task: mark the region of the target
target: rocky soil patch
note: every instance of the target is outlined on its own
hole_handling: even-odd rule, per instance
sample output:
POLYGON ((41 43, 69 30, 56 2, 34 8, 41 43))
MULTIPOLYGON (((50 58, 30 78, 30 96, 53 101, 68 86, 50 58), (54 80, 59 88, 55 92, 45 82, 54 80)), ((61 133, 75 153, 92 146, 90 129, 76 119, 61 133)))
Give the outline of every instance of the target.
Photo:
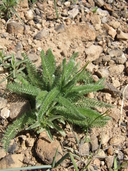
MULTIPOLYGON (((23 22, 20 21, 15 15, 7 21, 0 19, 0 50, 4 50, 7 55, 13 53, 14 53, 17 60, 22 59, 21 53, 25 52, 33 63, 38 67, 40 67, 41 63, 39 55, 42 49, 46 52, 50 48, 51 48, 59 65, 65 56, 68 60, 73 52, 80 52, 77 61, 81 61, 81 66, 85 64, 88 60, 90 62, 87 68, 93 75, 96 82, 99 78, 106 77, 106 86, 103 92, 91 93, 88 96, 92 98, 96 97, 98 99, 111 104, 115 107, 111 109, 107 112, 112 118, 103 129, 95 128, 89 130, 88 134, 79 132, 75 127, 73 133, 71 126, 67 124, 65 128, 66 137, 54 134, 55 141, 51 143, 47 136, 41 133, 39 136, 34 132, 24 132, 20 134, 12 141, 7 154, 5 153, 0 142, 0 169, 17 167, 32 166, 44 164, 51 164, 57 148, 58 147, 59 151, 56 160, 58 160, 69 151, 81 157, 75 159, 79 169, 84 168, 90 160, 91 155, 91 161, 89 166, 90 170, 106 171, 114 167, 114 158, 117 157, 117 162, 119 166, 124 166, 119 170, 128 171, 128 105, 127 101, 128 97, 128 88, 124 89, 128 83, 127 75, 128 77, 128 2, 124 0, 119 1, 117 0, 93 0, 81 0, 76 2, 76 3, 68 1, 62 2, 58 0, 57 7, 59 15, 59 20, 57 18, 54 7, 54 0, 39 1, 31 7, 28 5, 28 0, 24 0, 24 2, 20 0, 20 4, 17 9, 17 13, 23 22), (75 136, 77 136, 81 143, 77 144, 75 136), (122 99, 124 97, 123 109, 121 113, 122 99), (87 141, 84 144, 82 138, 86 136, 87 141), (97 6, 97 10, 93 9, 97 6)), ((20 115, 31 108, 28 101, 14 95, 8 95, 6 99, 3 95, 6 85, 6 79, 0 86, 0 123, 0 138, 1 138, 9 122, 10 123, 20 115)), ((70 159, 65 161, 59 166, 58 170, 74 170, 74 169, 70 159)), ((0 81, 8 74, 0 67, 0 81)), ((106 112, 103 108, 100 112, 106 112)))

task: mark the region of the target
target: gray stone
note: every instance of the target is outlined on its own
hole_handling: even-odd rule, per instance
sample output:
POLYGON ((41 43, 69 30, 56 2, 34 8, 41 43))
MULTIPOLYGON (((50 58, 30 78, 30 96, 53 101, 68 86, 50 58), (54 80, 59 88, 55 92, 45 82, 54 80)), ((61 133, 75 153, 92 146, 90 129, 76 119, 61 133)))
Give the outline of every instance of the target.
POLYGON ((82 143, 80 144, 79 145, 79 152, 80 156, 84 156, 89 155, 89 150, 90 146, 89 143, 83 143, 85 144, 82 143))
POLYGON ((19 51, 23 49, 22 43, 21 42, 17 42, 16 47, 15 46, 16 51, 19 51))
POLYGON ((21 51, 17 51, 16 55, 15 53, 16 60, 23 60, 23 55, 22 57, 21 51))
POLYGON ((124 159, 124 155, 122 151, 119 151, 117 157, 118 160, 123 160, 124 159))
POLYGON ((59 25, 54 29, 59 33, 65 31, 65 27, 64 24, 59 24, 61 25, 59 25))
POLYGON ((33 62, 36 62, 39 58, 35 53, 31 53, 29 54, 28 55, 29 59, 33 62))
POLYGON ((18 148, 17 142, 13 139, 12 139, 9 145, 8 149, 8 153, 14 154, 18 148))
POLYGON ((19 116, 25 113, 26 112, 30 111, 31 109, 30 105, 28 101, 20 101, 18 102, 10 103, 10 108, 9 106, 10 112, 10 118, 13 119, 14 119, 19 116))
POLYGON ((37 8, 34 9, 34 10, 36 14, 40 16, 40 10, 37 8))
POLYGON ((49 30, 48 29, 44 29, 40 31, 34 36, 34 39, 41 40, 45 37, 47 37, 49 34, 49 30))
POLYGON ((101 46, 97 45, 91 45, 90 47, 86 48, 85 47, 85 52, 87 56, 86 60, 89 61, 93 61, 99 58, 100 54, 102 53, 103 49, 101 46))
POLYGON ((11 34, 23 34, 24 30, 24 26, 21 24, 17 22, 13 21, 9 22, 7 24, 7 32, 11 34))
POLYGON ((68 11, 68 13, 71 19, 72 17, 73 19, 77 16, 79 12, 78 8, 73 8, 72 10, 68 11))
POLYGON ((98 148, 99 147, 98 142, 98 138, 94 135, 93 135, 89 138, 91 138, 91 143, 90 141, 91 145, 91 148, 92 152, 96 151, 98 148))
POLYGON ((122 16, 126 19, 128 19, 128 13, 127 8, 122 11, 121 12, 122 16))
POLYGON ((114 156, 109 156, 105 158, 105 162, 107 166, 109 169, 112 168, 114 160, 114 156))

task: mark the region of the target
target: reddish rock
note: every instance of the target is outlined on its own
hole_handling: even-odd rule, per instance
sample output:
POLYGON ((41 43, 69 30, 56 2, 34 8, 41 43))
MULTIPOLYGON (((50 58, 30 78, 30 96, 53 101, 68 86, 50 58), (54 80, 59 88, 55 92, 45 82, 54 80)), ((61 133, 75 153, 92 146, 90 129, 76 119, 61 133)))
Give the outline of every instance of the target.
POLYGON ((48 164, 52 164, 53 160, 54 159, 57 148, 58 148, 58 153, 56 158, 56 162, 57 161, 61 158, 63 154, 62 149, 59 142, 56 140, 52 141, 54 142, 49 141, 48 135, 47 137, 45 133, 44 138, 43 136, 41 140, 40 138, 37 142, 36 147, 36 152, 38 156, 44 163, 48 164))
POLYGON ((110 146, 107 151, 108 155, 113 155, 114 154, 114 150, 112 146, 110 146))

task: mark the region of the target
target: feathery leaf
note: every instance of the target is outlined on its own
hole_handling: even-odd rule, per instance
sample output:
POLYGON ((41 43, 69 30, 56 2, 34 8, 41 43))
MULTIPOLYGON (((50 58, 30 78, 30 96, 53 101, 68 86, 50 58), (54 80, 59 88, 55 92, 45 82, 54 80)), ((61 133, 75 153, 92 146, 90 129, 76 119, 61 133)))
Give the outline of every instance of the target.
POLYGON ((89 85, 84 85, 74 86, 71 90, 70 92, 73 93, 71 92, 76 93, 77 93, 81 95, 91 93, 89 92, 99 91, 97 90, 101 90, 105 87, 103 85, 95 84, 87 84, 89 85))
POLYGON ((13 84, 9 84, 7 85, 7 89, 9 89, 9 90, 18 94, 28 94, 29 95, 36 96, 42 91, 40 89, 36 87, 31 85, 32 84, 27 85, 23 84, 25 85, 20 85, 17 83, 11 83, 13 84))
POLYGON ((112 106, 112 105, 98 100, 86 97, 87 98, 83 98, 79 100, 78 98, 78 102, 77 100, 76 104, 79 108, 80 107, 86 107, 90 108, 101 107, 107 107, 111 108, 112 106))
POLYGON ((26 59, 27 60, 26 65, 27 70, 29 79, 30 79, 30 83, 35 86, 42 88, 44 87, 44 83, 42 77, 37 70, 34 64, 32 64, 32 63, 28 57, 29 56, 27 56, 24 54, 22 54, 25 60, 26 59))
POLYGON ((49 92, 47 94, 42 104, 38 114, 38 120, 39 122, 42 118, 44 114, 47 110, 51 104, 55 99, 59 93, 58 87, 57 89, 56 87, 49 92))
POLYGON ((74 53, 71 57, 66 67, 65 78, 67 81, 68 79, 71 75, 73 68, 74 70, 75 64, 75 59, 78 55, 78 53, 74 53))
POLYGON ((25 128, 25 126, 29 125, 30 123, 30 125, 35 122, 35 118, 36 120, 34 113, 35 112, 28 112, 24 114, 19 118, 18 118, 14 121, 12 125, 9 125, 4 135, 2 140, 3 146, 6 151, 7 152, 10 142, 10 140, 14 138, 17 134, 19 132, 25 128))
POLYGON ((48 92, 46 91, 41 91, 41 93, 37 95, 36 100, 36 109, 38 109, 41 105, 43 103, 44 99, 46 96, 48 92))
POLYGON ((43 70, 43 79, 46 85, 46 88, 48 85, 50 89, 53 83, 55 78, 54 73, 56 68, 56 64, 54 54, 53 56, 52 52, 50 48, 47 52, 47 55, 44 54, 44 51, 41 51, 41 58, 43 70))
POLYGON ((79 119, 84 119, 86 118, 82 115, 81 114, 73 104, 67 99, 61 96, 58 96, 58 98, 56 98, 56 101, 60 104, 67 108, 70 112, 74 114, 74 116, 78 118, 79 116, 79 119))

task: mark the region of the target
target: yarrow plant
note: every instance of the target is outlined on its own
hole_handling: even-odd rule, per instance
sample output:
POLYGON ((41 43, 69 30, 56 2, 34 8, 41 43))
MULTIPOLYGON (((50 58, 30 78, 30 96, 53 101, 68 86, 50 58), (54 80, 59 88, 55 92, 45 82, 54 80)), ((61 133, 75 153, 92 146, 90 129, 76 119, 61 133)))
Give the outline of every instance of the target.
POLYGON ((4 149, 7 151, 11 139, 15 137, 20 130, 26 130, 35 129, 39 133, 45 130, 52 141, 51 129, 55 129, 61 134, 65 137, 65 133, 60 124, 65 124, 66 121, 72 124, 77 125, 84 130, 91 127, 96 126, 104 126, 110 118, 110 117, 100 114, 97 110, 93 110, 98 106, 99 107, 105 106, 106 107, 110 107, 110 105, 103 102, 98 101, 94 99, 91 99, 86 96, 88 93, 93 92, 104 89, 104 79, 100 79, 98 82, 94 82, 90 74, 85 71, 87 64, 82 68, 80 68, 80 63, 75 64, 75 59, 79 53, 74 53, 67 64, 66 59, 64 57, 62 64, 58 66, 56 66, 55 58, 50 48, 45 55, 44 51, 41 52, 42 70, 40 73, 25 54, 23 54, 24 59, 26 62, 26 67, 27 73, 17 73, 17 76, 13 83, 9 82, 7 86, 7 89, 18 94, 23 95, 27 95, 32 103, 32 110, 25 113, 20 117, 15 120, 11 125, 9 125, 3 137, 2 141, 4 149))

